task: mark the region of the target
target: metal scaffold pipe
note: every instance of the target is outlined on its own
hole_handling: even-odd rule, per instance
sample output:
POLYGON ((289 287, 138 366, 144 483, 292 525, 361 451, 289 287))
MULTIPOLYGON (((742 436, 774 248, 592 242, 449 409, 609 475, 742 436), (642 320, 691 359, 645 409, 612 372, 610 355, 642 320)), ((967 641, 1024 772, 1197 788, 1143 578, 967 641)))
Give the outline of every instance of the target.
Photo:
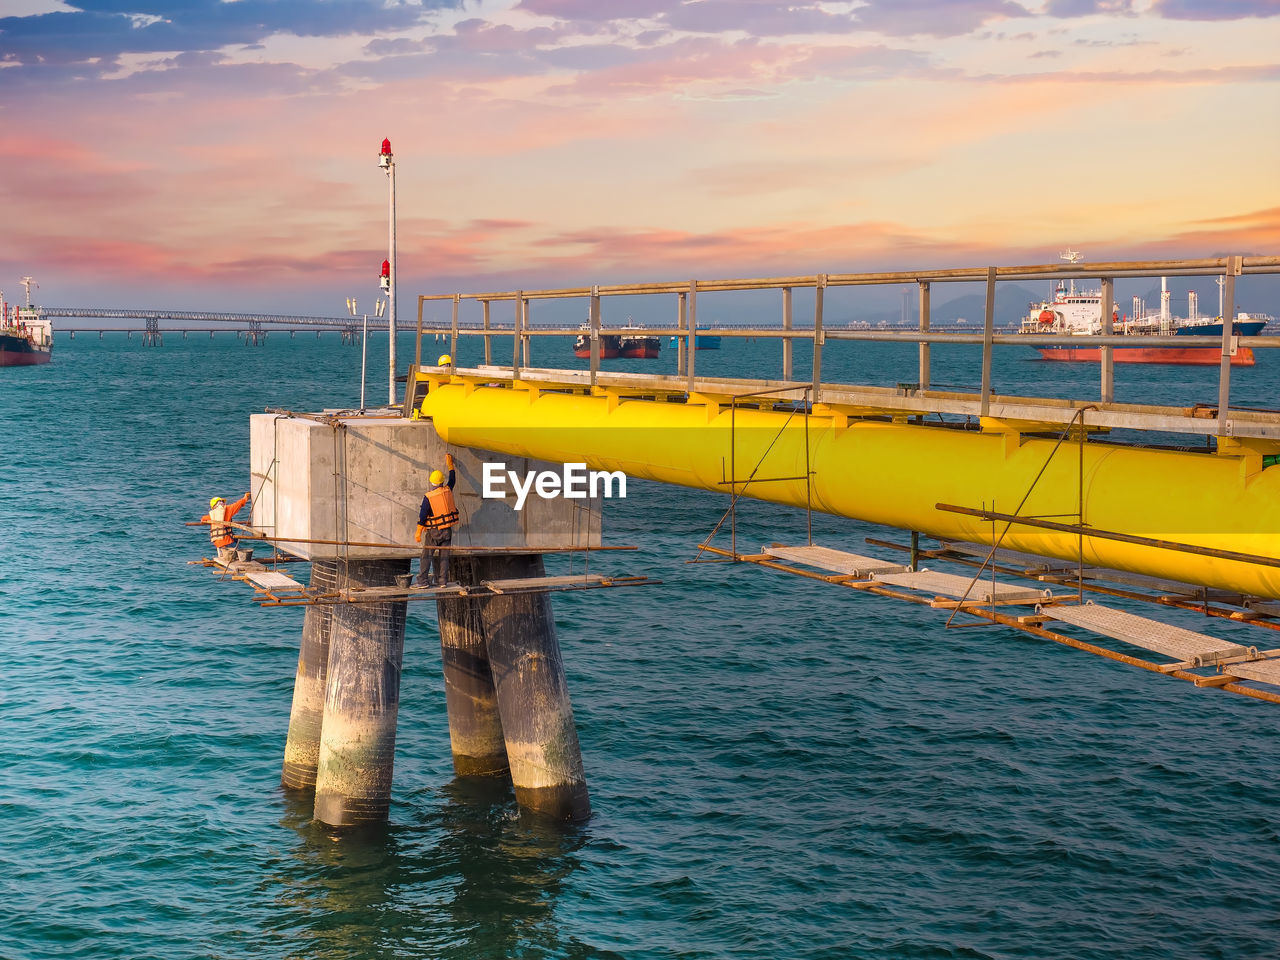
MULTIPOLYGON (((803 508, 810 499, 815 510, 959 541, 991 543, 997 533, 992 522, 936 509, 939 503, 1007 511, 1019 504, 1044 470, 1021 512, 1025 517, 1083 517, 1094 528, 1272 558, 1280 557, 1280 469, 1266 467, 1263 457, 1236 450, 1235 455, 1142 448, 1092 442, 1066 444, 1053 458, 1054 440, 1020 434, 995 422, 982 432, 879 419, 854 420, 847 412, 817 404, 808 419, 779 410, 729 409, 728 398, 699 398, 683 403, 528 391, 436 382, 421 405, 447 443, 560 462, 585 462, 591 469, 622 470, 635 477, 725 493, 730 482, 744 496, 803 508), (745 483, 753 468, 760 477, 798 478, 773 482, 745 483), (740 465, 735 476, 727 476, 730 462, 740 465), (806 452, 812 481, 805 483, 806 452)), ((1280 572, 1276 568, 1085 536, 1082 562, 1264 597, 1280 598, 1280 572)), ((1071 560, 1079 558, 1082 544, 1077 534, 1015 526, 1003 539, 1006 548, 1071 560)))

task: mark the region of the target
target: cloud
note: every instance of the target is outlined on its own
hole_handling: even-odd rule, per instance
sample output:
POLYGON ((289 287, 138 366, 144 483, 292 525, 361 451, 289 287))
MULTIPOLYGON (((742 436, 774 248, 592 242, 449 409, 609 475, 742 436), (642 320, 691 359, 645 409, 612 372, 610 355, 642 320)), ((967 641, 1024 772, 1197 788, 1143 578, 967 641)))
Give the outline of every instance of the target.
MULTIPOLYGON (((304 37, 336 37, 405 29, 421 21, 434 9, 459 5, 463 0, 424 0, 423 5, 387 4, 377 0, 189 0, 179 5, 158 0, 119 0, 106 4, 83 0, 66 0, 71 10, 36 15, 0 18, 0 50, 5 60, 33 67, 74 66, 80 72, 64 71, 63 77, 109 75, 127 54, 210 52, 232 45, 254 45, 278 33, 304 37)), ((0 82, 17 80, 17 69, 0 70, 0 82)))
POLYGON ((832 13, 816 2, 800 3, 789 0, 753 0, 749 3, 738 0, 698 0, 698 2, 675 5, 661 17, 661 21, 677 31, 709 33, 724 33, 741 32, 757 37, 846 33, 859 28, 850 13, 832 13))
POLYGON ((615 93, 631 96, 674 93, 687 98, 757 98, 775 96, 779 86, 790 81, 813 81, 823 79, 866 80, 918 74, 929 67, 929 58, 920 52, 876 45, 822 45, 763 42, 750 38, 733 42, 711 37, 691 36, 655 47, 627 52, 615 62, 551 88, 549 93, 582 95, 596 98, 615 93))
POLYGON ((1133 13, 1131 0, 1050 0, 1044 11, 1049 16, 1060 18, 1069 18, 1087 16, 1096 14, 1129 15, 1133 13))
POLYGON ((1012 0, 868 0, 867 4, 855 10, 858 23, 864 28, 892 35, 927 35, 942 37, 965 35, 992 21, 1031 16, 1028 9, 1012 0))
POLYGON ((1280 0, 1155 0, 1150 12, 1169 19, 1202 20, 1230 20, 1254 17, 1263 18, 1280 16, 1280 0))
POLYGON ((606 22, 618 20, 632 20, 649 19, 674 7, 679 6, 680 0, 609 0, 605 3, 598 0, 520 0, 515 7, 535 14, 570 21, 606 22))

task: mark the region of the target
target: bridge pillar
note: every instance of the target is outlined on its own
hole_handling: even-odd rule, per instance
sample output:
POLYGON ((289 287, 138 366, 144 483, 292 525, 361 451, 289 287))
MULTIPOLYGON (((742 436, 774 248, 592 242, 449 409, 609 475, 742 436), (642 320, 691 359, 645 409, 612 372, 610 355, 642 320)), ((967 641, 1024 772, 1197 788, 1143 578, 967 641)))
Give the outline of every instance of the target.
MULTIPOLYGON (((590 815, 589 797, 561 653, 556 636, 550 596, 545 592, 501 594, 483 599, 482 618, 508 760, 517 801, 524 808, 561 820, 582 821, 590 815)), ((545 575, 541 554, 478 557, 480 580, 520 579, 545 575)))
MULTIPOLYGON (((368 603, 340 603, 333 607, 324 709, 316 772, 314 817, 329 826, 344 827, 385 820, 389 809, 406 617, 405 599, 368 603)), ((337 588, 394 586, 397 577, 409 573, 409 560, 337 560, 337 588)))
MULTIPOLYGON (((316 604, 306 607, 283 765, 282 784, 288 790, 313 791, 315 786, 324 710, 334 604, 316 604)), ((310 587, 325 592, 331 592, 337 585, 337 560, 314 560, 311 567, 310 587)))
MULTIPOLYGON (((489 776, 508 771, 508 762, 492 670, 485 638, 482 600, 477 598, 448 597, 436 600, 451 748, 455 774, 459 777, 489 776)), ((453 559, 450 567, 452 578, 465 586, 480 584, 480 567, 475 557, 459 556, 453 559)))

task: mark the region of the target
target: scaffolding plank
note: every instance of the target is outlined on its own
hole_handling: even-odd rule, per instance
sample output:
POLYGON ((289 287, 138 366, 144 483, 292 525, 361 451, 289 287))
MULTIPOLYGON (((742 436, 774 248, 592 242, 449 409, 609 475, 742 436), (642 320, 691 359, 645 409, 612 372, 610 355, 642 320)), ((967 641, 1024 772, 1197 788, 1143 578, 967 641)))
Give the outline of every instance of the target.
POLYGON ((562 576, 552 576, 490 580, 482 580, 480 584, 496 593, 514 592, 577 586, 594 586, 603 584, 607 578, 602 575, 566 575, 562 576))
POLYGON ((971 577, 924 570, 912 573, 878 574, 872 578, 877 581, 937 595, 966 599, 979 602, 1006 601, 1019 601, 1038 602, 1048 599, 1051 595, 1048 590, 1004 584, 996 584, 993 592, 991 580, 980 578, 974 583, 971 577))
POLYGON ((242 570, 236 571, 237 575, 242 576, 250 583, 256 587, 269 590, 287 589, 292 590, 301 590, 305 589, 304 585, 283 573, 269 570, 242 570))
POLYGON ((1280 685, 1280 660, 1271 659, 1267 660, 1252 661, 1228 664, 1222 668, 1225 673, 1245 679, 1271 684, 1280 685))
POLYGON ((1220 639, 1105 606, 1087 603, 1083 605, 1057 605, 1045 607, 1042 612, 1055 619, 1082 627, 1096 633, 1117 639, 1185 661, 1199 659, 1201 663, 1212 663, 1221 658, 1248 655, 1247 648, 1220 639))
POLYGON ((906 571, 908 567, 878 558, 865 556, 815 545, 789 546, 775 544, 764 548, 762 552, 769 556, 859 578, 867 578, 878 573, 894 573, 906 571))

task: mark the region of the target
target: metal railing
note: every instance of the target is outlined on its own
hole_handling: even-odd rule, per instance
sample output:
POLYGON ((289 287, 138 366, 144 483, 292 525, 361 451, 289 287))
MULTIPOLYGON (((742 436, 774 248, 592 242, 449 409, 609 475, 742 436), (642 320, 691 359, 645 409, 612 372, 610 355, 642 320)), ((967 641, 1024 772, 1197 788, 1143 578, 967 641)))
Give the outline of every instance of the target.
MULTIPOLYGON (((421 367, 423 336, 449 334, 451 356, 461 336, 483 336, 485 365, 493 365, 493 337, 512 336, 512 360, 509 368, 513 381, 529 366, 532 337, 586 335, 590 340, 590 385, 595 386, 600 370, 601 334, 617 335, 623 328, 602 328, 600 306, 603 297, 664 295, 676 297, 676 326, 641 328, 643 336, 667 336, 677 338, 677 373, 694 391, 696 370, 696 338, 701 335, 779 339, 783 347, 783 381, 792 381, 794 341, 809 341, 812 349, 811 399, 822 402, 822 353, 827 340, 917 343, 919 349, 917 390, 930 389, 932 343, 982 345, 980 414, 988 415, 991 398, 992 348, 1003 345, 1100 347, 1100 403, 1114 403, 1114 349, 1124 347, 1220 348, 1218 435, 1229 435, 1231 362, 1242 339, 1234 334, 1236 277, 1280 273, 1280 256, 1229 256, 1197 259, 1102 262, 814 275, 720 280, 687 280, 493 292, 419 295, 415 370, 421 367), (1159 277, 1223 277, 1222 336, 1116 334, 1112 327, 1115 279, 1159 277), (996 284, 1002 281, 1087 279, 1101 282, 1101 335, 998 333, 994 325, 996 284), (828 288, 916 284, 918 293, 918 330, 831 328, 824 326, 824 293, 828 288), (782 292, 781 326, 697 326, 698 294, 769 290, 782 292), (984 320, 981 332, 938 331, 930 329, 930 291, 935 283, 985 282, 984 320), (533 327, 529 319, 533 300, 588 300, 588 321, 585 327, 533 327), (814 289, 813 326, 795 327, 792 302, 794 289, 814 289), (451 300, 451 320, 448 326, 428 326, 422 317, 426 303, 451 300), (463 325, 458 312, 463 300, 480 302, 483 312, 480 326, 463 325), (512 302, 514 318, 510 326, 492 324, 491 304, 512 302)), ((1280 336, 1247 337, 1250 348, 1280 348, 1280 336)))

